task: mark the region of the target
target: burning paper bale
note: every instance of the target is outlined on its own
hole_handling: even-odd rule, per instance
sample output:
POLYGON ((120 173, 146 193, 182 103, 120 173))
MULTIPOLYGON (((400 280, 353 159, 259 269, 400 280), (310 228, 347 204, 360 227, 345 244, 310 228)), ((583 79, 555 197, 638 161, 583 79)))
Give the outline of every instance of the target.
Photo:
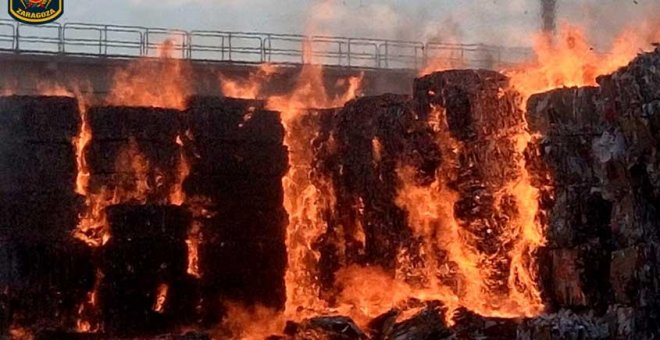
POLYGON ((173 206, 131 205, 117 205, 106 208, 113 237, 102 249, 101 270, 103 274, 99 291, 99 297, 104 319, 105 329, 111 334, 133 335, 174 330, 177 322, 190 310, 185 308, 191 304, 185 300, 185 293, 191 282, 186 282, 186 243, 187 229, 190 224, 190 214, 185 208, 173 206))
POLYGON ((207 296, 204 300, 205 318, 211 324, 217 322, 220 316, 220 301, 232 300, 278 308, 284 305, 284 272, 286 264, 286 250, 284 245, 286 214, 282 206, 282 177, 287 168, 286 148, 282 144, 284 132, 278 113, 264 109, 264 102, 226 98, 203 97, 191 97, 188 102, 188 107, 184 117, 189 159, 191 159, 191 172, 184 184, 185 193, 191 197, 208 197, 214 206, 215 215, 202 221, 200 229, 203 236, 200 252, 200 265, 202 288, 207 296))
POLYGON ((93 269, 89 262, 90 252, 70 238, 70 232, 75 227, 78 212, 82 206, 82 199, 74 193, 76 182, 76 157, 71 145, 80 124, 77 99, 66 97, 9 96, 0 98, 0 137, 3 142, 0 148, 0 246, 0 326, 0 337, 4 334, 5 324, 11 322, 13 327, 27 326, 39 324, 45 327, 73 326, 77 301, 93 283, 93 269))

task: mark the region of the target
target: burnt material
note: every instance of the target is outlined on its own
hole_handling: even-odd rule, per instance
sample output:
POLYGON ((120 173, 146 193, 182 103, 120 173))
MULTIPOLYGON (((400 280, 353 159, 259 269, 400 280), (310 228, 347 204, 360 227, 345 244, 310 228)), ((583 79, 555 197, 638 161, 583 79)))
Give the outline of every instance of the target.
POLYGON ((171 189, 176 180, 177 167, 180 160, 177 138, 181 134, 180 121, 181 111, 169 109, 143 107, 99 106, 90 108, 88 114, 89 125, 92 135, 92 140, 85 150, 86 163, 91 174, 89 192, 96 193, 103 189, 111 191, 138 192, 137 185, 148 186, 148 191, 142 199, 147 202, 156 203, 166 203, 171 189))
POLYGON ((213 215, 200 221, 203 241, 200 247, 200 265, 202 289, 205 295, 203 306, 203 318, 207 324, 215 323, 219 318, 221 301, 232 300, 250 304, 259 304, 277 308, 283 307, 285 295, 284 278, 286 263, 286 251, 284 243, 287 218, 283 205, 282 178, 287 169, 287 151, 283 144, 284 131, 278 113, 264 109, 261 101, 209 97, 192 97, 188 102, 188 108, 184 115, 184 125, 187 132, 185 144, 188 157, 191 161, 191 172, 184 184, 187 197, 203 197, 210 202, 213 215))
POLYGON ((99 298, 103 314, 105 329, 111 334, 133 335, 173 330, 184 317, 190 302, 185 300, 187 288, 190 284, 186 275, 187 261, 186 232, 191 220, 190 214, 185 208, 173 206, 133 205, 118 205, 107 208, 108 217, 113 236, 103 248, 102 252, 101 269, 103 276, 99 289, 99 298))
POLYGON ((410 242, 410 231, 407 227, 404 211, 395 203, 398 191, 400 167, 408 166, 419 169, 420 176, 432 176, 441 159, 431 132, 425 122, 418 120, 412 109, 409 96, 384 95, 375 97, 365 97, 351 101, 332 115, 325 114, 325 124, 321 118, 321 130, 313 142, 315 163, 313 173, 331 183, 337 201, 334 210, 334 223, 342 228, 343 234, 339 238, 345 240, 347 263, 377 265, 388 270, 394 270, 397 255, 402 245, 410 242))
POLYGON ((551 188, 545 198, 548 224, 548 248, 542 261, 551 265, 543 280, 550 305, 560 311, 526 322, 519 335, 523 338, 553 339, 557 337, 610 338, 653 338, 659 335, 657 325, 660 313, 658 279, 660 271, 658 209, 658 173, 657 150, 660 145, 657 100, 660 96, 660 78, 655 70, 660 64, 660 50, 638 56, 627 66, 612 74, 598 78, 600 87, 560 89, 533 96, 528 103, 529 125, 545 136, 537 150, 545 164, 532 164, 538 174, 548 169, 551 178, 539 178, 538 182, 551 188))
POLYGON ((486 257, 498 259, 497 270, 493 270, 491 293, 496 294, 506 288, 509 260, 509 251, 506 241, 508 224, 517 215, 515 197, 505 189, 518 178, 519 172, 515 147, 516 134, 521 131, 524 114, 519 108, 521 96, 509 87, 508 78, 496 72, 481 70, 459 70, 434 73, 418 79, 415 84, 415 98, 419 115, 438 122, 437 141, 446 147, 453 144, 459 144, 458 151, 453 155, 443 155, 443 177, 450 189, 459 195, 454 214, 462 229, 474 235, 473 247, 486 257))
POLYGON ((77 173, 75 152, 71 141, 78 134, 80 115, 76 99, 66 97, 10 96, 0 98, 0 137, 3 142, 0 146, 0 250, 0 337, 4 336, 9 323, 19 327, 25 327, 39 323, 45 327, 73 326, 78 302, 93 283, 94 274, 88 249, 71 239, 70 233, 78 222, 77 215, 83 202, 74 192, 77 173))
POLYGON ((78 103, 75 98, 67 97, 43 96, 9 96, 0 98, 0 137, 3 141, 47 143, 70 144, 73 137, 77 136, 80 123, 80 117, 78 109, 78 103))

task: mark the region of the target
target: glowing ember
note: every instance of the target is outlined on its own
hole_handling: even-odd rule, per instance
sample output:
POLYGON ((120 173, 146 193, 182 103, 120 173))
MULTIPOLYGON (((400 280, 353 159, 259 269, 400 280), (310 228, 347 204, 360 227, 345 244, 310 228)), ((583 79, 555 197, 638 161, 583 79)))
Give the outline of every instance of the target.
POLYGON ((165 310, 165 304, 167 299, 169 288, 170 287, 166 284, 160 284, 157 290, 156 295, 155 301, 152 309, 156 312, 162 314, 165 310))
POLYGON ((169 203, 174 205, 181 206, 185 202, 186 198, 185 194, 183 190, 183 182, 188 176, 190 172, 190 166, 187 159, 185 154, 183 140, 182 142, 181 136, 176 136, 176 143, 179 147, 179 158, 176 172, 175 177, 175 182, 170 191, 169 203))

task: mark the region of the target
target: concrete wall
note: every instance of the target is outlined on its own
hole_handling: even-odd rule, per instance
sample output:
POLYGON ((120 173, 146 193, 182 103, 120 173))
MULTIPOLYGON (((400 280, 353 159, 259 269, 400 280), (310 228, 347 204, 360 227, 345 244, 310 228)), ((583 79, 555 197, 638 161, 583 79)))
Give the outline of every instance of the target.
MULTIPOLYGON (((0 53, 0 93, 36 94, 40 84, 57 84, 65 86, 78 83, 89 84, 90 91, 102 95, 110 90, 115 72, 124 68, 138 59, 131 59, 73 56, 0 53)), ((338 81, 360 73, 364 73, 363 90, 364 95, 373 95, 385 93, 411 94, 413 80, 416 75, 414 70, 396 70, 325 67, 324 72, 326 88, 332 94, 333 89, 340 90, 342 86, 337 86, 338 81)), ((187 76, 193 80, 193 94, 216 95, 220 94, 220 84, 222 77, 245 78, 258 69, 259 64, 217 62, 183 61, 187 76)), ((287 92, 291 90, 301 69, 301 65, 281 65, 278 72, 265 87, 263 96, 287 92)), ((157 59, 144 61, 147 65, 151 62, 157 63, 157 59)))

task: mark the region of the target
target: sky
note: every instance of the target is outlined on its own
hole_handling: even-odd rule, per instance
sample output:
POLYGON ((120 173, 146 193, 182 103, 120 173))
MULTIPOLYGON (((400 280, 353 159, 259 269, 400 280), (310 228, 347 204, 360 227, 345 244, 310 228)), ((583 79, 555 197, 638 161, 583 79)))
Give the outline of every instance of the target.
MULTIPOLYGON (((532 34, 540 29, 539 0, 177 0, 64 0, 65 12, 60 22, 102 23, 186 29, 287 33, 308 33, 312 30, 317 34, 372 38, 383 38, 420 41, 435 40, 451 42, 486 43, 510 46, 530 46, 532 34)), ((660 10, 660 0, 558 0, 558 20, 582 24, 594 38, 594 44, 605 44, 607 40, 626 25, 650 18, 660 10)), ((2 12, 7 19, 7 10, 3 7, 2 12)), ((2 6, 7 6, 7 1, 2 1, 2 6)))

